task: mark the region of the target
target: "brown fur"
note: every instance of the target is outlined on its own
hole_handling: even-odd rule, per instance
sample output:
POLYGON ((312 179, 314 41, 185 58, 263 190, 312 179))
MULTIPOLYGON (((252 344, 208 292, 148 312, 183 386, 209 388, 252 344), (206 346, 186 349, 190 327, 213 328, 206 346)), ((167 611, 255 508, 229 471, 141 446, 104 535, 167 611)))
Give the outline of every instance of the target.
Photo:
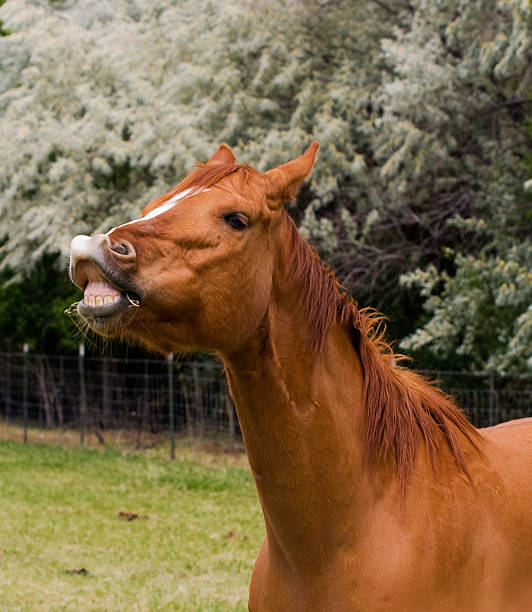
MULTIPOLYGON (((357 332, 358 348, 365 374, 364 399, 366 422, 366 457, 369 462, 384 460, 392 454, 396 457, 398 474, 404 488, 410 472, 413 468, 421 435, 432 462, 436 461, 442 442, 447 444, 460 468, 467 474, 467 467, 456 436, 458 431, 475 446, 478 442, 477 432, 451 398, 421 376, 398 365, 407 358, 395 353, 386 339, 382 325, 383 317, 370 309, 359 309, 355 301, 343 289, 332 270, 321 261, 318 254, 299 233, 292 219, 284 210, 285 222, 289 228, 291 258, 288 264, 288 274, 302 294, 303 306, 308 320, 309 348, 317 352, 322 348, 332 324, 340 320, 353 327, 357 332)), ((237 173, 244 184, 256 170, 248 166, 229 163, 198 164, 197 169, 170 191, 153 202, 153 207, 162 204, 176 194, 187 189, 198 190, 212 187, 231 174, 237 173)), ((295 198, 297 186, 291 185, 292 192, 280 194, 281 199, 295 198)))
POLYGON ((150 202, 149 206, 144 210, 144 214, 157 207, 163 204, 173 196, 187 189, 191 189, 191 196, 198 192, 202 189, 211 187, 218 183, 224 178, 232 174, 237 173, 243 182, 247 182, 249 176, 258 171, 247 165, 238 165, 231 163, 227 163, 213 162, 215 163, 197 164, 196 169, 173 188, 169 191, 150 202))
MULTIPOLYGON (((334 271, 322 262, 318 254, 299 233, 292 219, 284 210, 285 222, 289 228, 291 258, 288 264, 288 274, 302 294, 302 302, 308 320, 309 348, 317 352, 322 348, 331 325, 341 320, 357 331, 358 347, 365 374, 364 399, 366 422, 366 457, 369 462, 385 460, 393 453, 397 462, 397 469, 403 488, 413 467, 421 435, 432 462, 436 461, 442 442, 447 444, 460 468, 467 474, 467 468, 457 437, 457 431, 475 446, 478 442, 476 431, 451 397, 419 375, 398 365, 407 358, 395 353, 386 339, 382 326, 383 316, 370 309, 359 309, 352 297, 347 294, 335 276, 334 271)), ((150 207, 162 204, 174 195, 187 189, 195 191, 214 186, 227 176, 237 173, 244 184, 255 171, 251 166, 228 163, 197 164, 197 169, 170 191, 154 201, 150 207)), ((294 199, 298 185, 291 184, 291 193, 281 193, 281 199, 294 199)))
MULTIPOLYGON (((332 269, 322 262, 318 254, 299 233, 292 219, 283 211, 289 229, 291 258, 288 263, 288 275, 301 293, 303 306, 308 320, 309 350, 319 351, 324 345, 330 326, 340 320, 357 331, 358 348, 365 374, 364 399, 366 422, 366 457, 369 462, 382 461, 393 455, 397 463, 397 470, 404 490, 410 472, 413 468, 421 436, 432 462, 436 461, 442 442, 448 445, 460 469, 467 473, 467 467, 457 437, 457 430, 473 445, 478 444, 478 435, 463 413, 455 404, 453 399, 421 376, 398 364, 407 358, 395 353, 386 339, 382 323, 384 317, 371 309, 359 309, 353 298, 346 293, 332 269)), ((194 192, 214 186, 226 177, 236 173, 244 184, 255 171, 251 166, 217 162, 197 165, 197 169, 171 190, 150 204, 150 209, 162 204, 177 193, 190 189, 194 192)), ((284 190, 280 196, 282 200, 295 198, 299 185, 292 183, 288 192, 284 190)))

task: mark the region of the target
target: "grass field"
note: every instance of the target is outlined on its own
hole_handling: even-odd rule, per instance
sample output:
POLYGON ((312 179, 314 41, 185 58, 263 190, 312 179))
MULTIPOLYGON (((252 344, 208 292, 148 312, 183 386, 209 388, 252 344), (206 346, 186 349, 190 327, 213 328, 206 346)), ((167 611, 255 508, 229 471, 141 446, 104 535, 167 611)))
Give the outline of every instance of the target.
POLYGON ((42 444, 23 445, 17 442, 2 440, 0 444, 0 610, 130 611, 143 610, 215 611, 246 610, 248 585, 253 563, 264 535, 261 513, 252 478, 243 461, 178 448, 178 459, 172 462, 155 454, 54 447, 42 444))

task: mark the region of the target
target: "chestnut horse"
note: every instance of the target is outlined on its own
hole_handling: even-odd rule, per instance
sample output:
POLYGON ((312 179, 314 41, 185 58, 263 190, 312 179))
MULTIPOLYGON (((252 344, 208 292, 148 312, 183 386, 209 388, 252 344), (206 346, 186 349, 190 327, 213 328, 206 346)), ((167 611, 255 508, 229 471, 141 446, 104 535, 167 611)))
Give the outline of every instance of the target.
POLYGON ((148 204, 140 217, 96 236, 77 236, 72 240, 70 274, 85 296, 77 311, 98 334, 136 340, 161 353, 200 350, 214 351, 223 361, 263 511, 267 536, 257 558, 251 580, 249 607, 253 612, 366 612, 386 610, 396 612, 532 612, 532 418, 482 430, 474 429, 450 398, 420 376, 401 366, 380 332, 379 316, 358 307, 299 233, 282 205, 293 198, 313 165, 318 146, 316 142, 301 156, 265 173, 236 163, 231 149, 225 144, 172 190, 148 204))

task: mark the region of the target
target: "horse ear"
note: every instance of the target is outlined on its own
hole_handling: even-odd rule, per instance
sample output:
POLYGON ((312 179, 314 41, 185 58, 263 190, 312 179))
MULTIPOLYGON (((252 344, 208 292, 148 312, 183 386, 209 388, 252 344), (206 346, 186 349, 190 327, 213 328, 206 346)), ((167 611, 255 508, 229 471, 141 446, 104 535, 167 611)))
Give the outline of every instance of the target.
POLYGON ((208 160, 208 164, 214 163, 235 164, 236 158, 231 148, 226 143, 222 143, 219 147, 215 154, 208 160))
POLYGON ((274 169, 268 171, 262 175, 266 180, 266 190, 268 201, 268 206, 273 210, 279 209, 284 202, 294 200, 306 176, 311 172, 319 145, 318 141, 314 141, 305 152, 304 154, 274 169))

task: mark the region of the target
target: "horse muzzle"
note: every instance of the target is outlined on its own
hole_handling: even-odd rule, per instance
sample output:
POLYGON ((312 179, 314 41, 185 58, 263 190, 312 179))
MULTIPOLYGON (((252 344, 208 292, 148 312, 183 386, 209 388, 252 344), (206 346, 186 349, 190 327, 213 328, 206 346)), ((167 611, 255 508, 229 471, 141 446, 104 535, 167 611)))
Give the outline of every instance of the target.
POLYGON ((140 305, 140 293, 130 280, 127 270, 135 264, 136 254, 133 246, 127 241, 122 241, 113 245, 106 234, 97 234, 93 236, 78 235, 72 239, 69 275, 73 283, 84 291, 84 296, 77 306, 78 313, 84 318, 95 331, 102 332, 102 324, 106 323, 104 328, 109 332, 109 324, 113 321, 123 320, 124 315, 140 305))

